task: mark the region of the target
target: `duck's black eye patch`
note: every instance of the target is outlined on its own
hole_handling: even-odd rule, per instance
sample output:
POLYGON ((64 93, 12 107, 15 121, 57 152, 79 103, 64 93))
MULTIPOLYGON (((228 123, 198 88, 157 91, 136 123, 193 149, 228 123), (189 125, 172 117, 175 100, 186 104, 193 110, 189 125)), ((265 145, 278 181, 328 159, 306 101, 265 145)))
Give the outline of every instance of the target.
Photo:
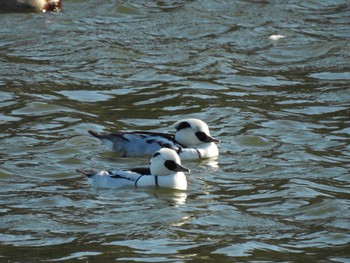
POLYGON ((208 136, 203 132, 199 132, 201 131, 195 133, 195 134, 198 139, 203 142, 207 141, 208 136))
POLYGON ((164 163, 165 167, 170 170, 173 171, 176 169, 177 165, 175 161, 170 160, 166 160, 164 163))
POLYGON ((191 127, 189 123, 187 122, 182 122, 178 124, 176 128, 178 130, 185 129, 186 128, 190 128, 191 127))
POLYGON ((161 154, 159 152, 155 152, 152 157, 153 158, 157 157, 157 156, 161 154))

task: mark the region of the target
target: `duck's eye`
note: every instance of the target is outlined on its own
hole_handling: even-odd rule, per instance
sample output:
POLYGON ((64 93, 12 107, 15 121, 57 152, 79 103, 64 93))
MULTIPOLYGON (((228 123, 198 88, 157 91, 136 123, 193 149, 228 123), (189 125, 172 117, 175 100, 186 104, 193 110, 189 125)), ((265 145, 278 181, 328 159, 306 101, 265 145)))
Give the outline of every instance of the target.
POLYGON ((187 122, 182 122, 178 124, 176 128, 178 131, 182 129, 189 128, 191 127, 189 123, 187 122))
POLYGON ((198 139, 203 142, 207 141, 208 135, 203 132, 199 132, 201 131, 195 133, 195 134, 198 139))
POLYGON ((160 155, 160 153, 159 152, 155 152, 152 157, 153 158, 154 158, 160 155))
POLYGON ((176 169, 177 165, 175 161, 170 160, 166 160, 164 163, 165 167, 170 170, 173 171, 176 169))

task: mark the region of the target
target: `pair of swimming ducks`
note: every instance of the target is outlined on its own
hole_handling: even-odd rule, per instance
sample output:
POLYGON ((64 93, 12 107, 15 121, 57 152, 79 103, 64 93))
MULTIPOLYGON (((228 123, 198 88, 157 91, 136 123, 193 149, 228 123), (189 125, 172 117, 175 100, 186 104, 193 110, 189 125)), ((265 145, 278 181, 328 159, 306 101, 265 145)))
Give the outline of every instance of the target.
POLYGON ((181 160, 192 160, 204 158, 217 158, 219 153, 216 143, 221 142, 217 139, 213 138, 210 134, 209 129, 206 123, 198 119, 186 119, 175 123, 176 134, 148 132, 131 132, 99 133, 89 130, 89 133, 100 140, 108 149, 119 153, 122 157, 132 157, 148 155, 152 155, 149 168, 136 168, 128 170, 105 170, 98 172, 91 170, 76 170, 88 178, 89 181, 93 186, 105 188, 117 188, 125 186, 140 187, 148 187, 152 186, 183 190, 187 190, 187 181, 185 173, 191 172, 181 164, 181 160))

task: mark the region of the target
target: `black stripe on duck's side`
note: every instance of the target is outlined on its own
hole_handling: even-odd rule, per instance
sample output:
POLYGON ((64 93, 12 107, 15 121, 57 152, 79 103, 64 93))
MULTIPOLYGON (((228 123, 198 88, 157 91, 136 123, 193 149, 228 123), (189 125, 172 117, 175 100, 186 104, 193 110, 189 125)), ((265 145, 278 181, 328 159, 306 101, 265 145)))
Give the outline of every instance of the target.
POLYGON ((131 180, 130 178, 123 176, 122 176, 118 174, 113 174, 112 172, 108 171, 108 172, 110 176, 110 178, 118 179, 122 179, 131 180))
POLYGON ((134 184, 134 186, 137 190, 138 185, 137 187, 137 184, 140 178, 144 176, 145 175, 140 175, 142 176, 139 176, 136 180, 134 184))
POLYGON ((141 175, 151 175, 151 173, 150 168, 139 167, 137 168, 130 169, 130 171, 137 173, 141 175))
POLYGON ((198 159, 199 157, 201 160, 202 156, 202 155, 198 149, 196 149, 198 155, 198 159))
POLYGON ((156 176, 158 175, 154 176, 155 180, 155 184, 158 188, 159 187, 158 180, 158 176, 156 176))

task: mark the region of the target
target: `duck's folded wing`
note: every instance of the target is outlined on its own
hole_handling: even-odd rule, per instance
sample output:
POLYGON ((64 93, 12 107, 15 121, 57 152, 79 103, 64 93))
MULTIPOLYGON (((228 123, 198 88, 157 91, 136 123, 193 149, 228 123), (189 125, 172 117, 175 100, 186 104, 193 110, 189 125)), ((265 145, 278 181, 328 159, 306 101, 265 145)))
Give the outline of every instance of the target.
POLYGON ((129 185, 129 186, 133 186, 135 185, 135 181, 142 175, 138 173, 133 171, 113 170, 103 170, 98 172, 94 170, 76 170, 87 177, 90 184, 96 187, 105 188, 117 188, 129 185))
MULTIPOLYGON (((132 170, 125 171, 121 170, 111 170, 109 171, 108 172, 108 176, 112 179, 119 179, 131 181, 133 182, 137 180, 142 174, 136 172, 137 170, 134 171, 132 170)), ((143 168, 139 168, 137 169, 141 169, 143 168)))
POLYGON ((141 140, 146 142, 149 144, 156 142, 157 143, 163 148, 172 148, 176 147, 175 144, 174 136, 171 134, 165 133, 145 132, 139 132, 135 131, 137 132, 134 132, 124 133, 122 137, 130 141, 141 140))
POLYGON ((117 152, 124 157, 137 156, 150 155, 157 151, 161 148, 165 147, 170 148, 176 148, 173 136, 169 134, 162 133, 142 132, 129 132, 103 133, 99 133, 89 130, 89 133, 100 140, 109 150, 117 152))
POLYGON ((151 172, 149 167, 147 168, 141 167, 137 167, 139 168, 134 168, 129 171, 131 171, 137 173, 141 175, 151 175, 151 172))

